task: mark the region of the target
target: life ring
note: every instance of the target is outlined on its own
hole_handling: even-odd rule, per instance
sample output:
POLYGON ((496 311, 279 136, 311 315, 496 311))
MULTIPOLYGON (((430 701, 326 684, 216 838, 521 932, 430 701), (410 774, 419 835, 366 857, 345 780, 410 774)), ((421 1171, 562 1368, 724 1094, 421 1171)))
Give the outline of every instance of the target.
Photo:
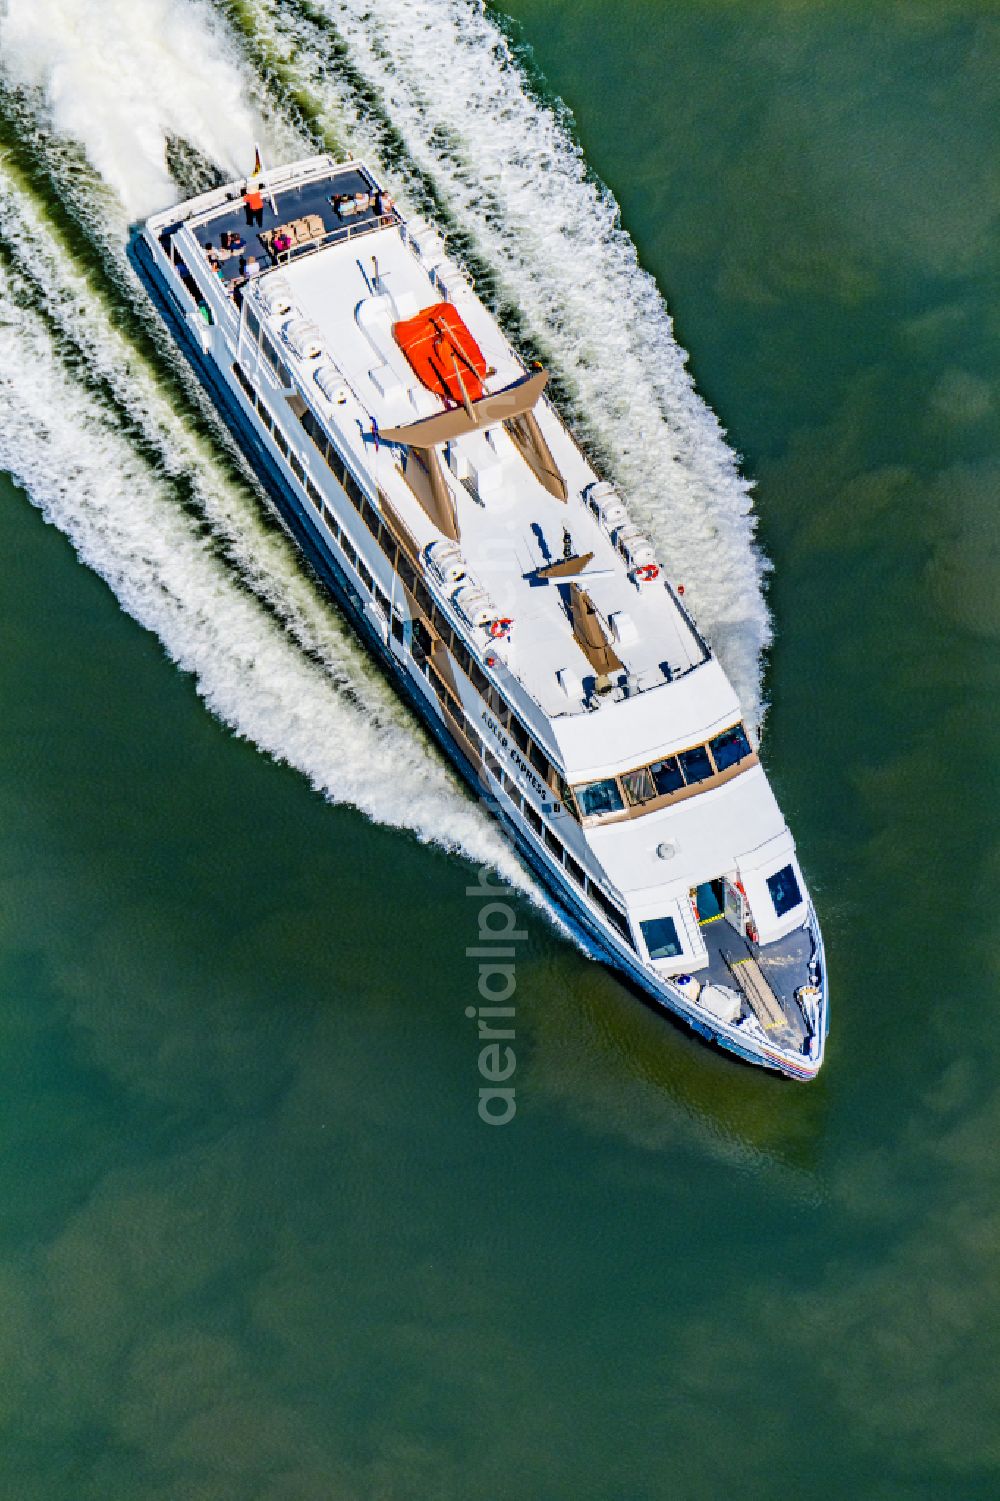
POLYGON ((659 567, 654 563, 641 566, 636 571, 636 577, 639 581, 646 582, 654 581, 659 576, 659 567))
POLYGON ((513 624, 513 620, 509 618, 497 618, 490 622, 488 629, 488 633, 491 639, 497 640, 506 636, 510 630, 513 624))

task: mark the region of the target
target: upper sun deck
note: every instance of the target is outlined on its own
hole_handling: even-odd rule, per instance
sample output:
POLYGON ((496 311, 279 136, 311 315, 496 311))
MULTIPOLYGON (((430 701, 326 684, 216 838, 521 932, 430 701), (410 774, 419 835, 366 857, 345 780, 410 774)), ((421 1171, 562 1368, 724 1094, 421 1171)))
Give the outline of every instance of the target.
MULTIPOLYGON (((243 287, 238 350, 247 359, 246 313, 266 329, 281 363, 357 475, 380 493, 421 549, 442 536, 432 483, 446 493, 469 582, 480 594, 478 614, 512 622, 509 635, 495 639, 460 615, 443 582, 428 571, 427 584, 514 697, 537 707, 549 722, 567 767, 622 765, 640 746, 643 753, 667 752, 740 715, 735 695, 662 574, 644 582, 640 560, 655 557, 543 397, 532 416, 564 485, 565 499, 542 480, 507 422, 472 427, 436 449, 438 457, 379 439, 380 434, 456 408, 423 385, 393 335, 393 326, 433 304, 452 304, 482 351, 488 370, 486 392, 495 394, 525 379, 525 367, 431 228, 385 211, 380 183, 365 166, 321 157, 270 174, 262 225, 248 227, 238 184, 219 190, 149 222, 152 232, 178 232, 189 256, 236 232, 265 268, 243 287), (271 237, 276 226, 301 222, 315 231, 278 257, 271 237), (589 649, 578 620, 580 589, 604 647, 589 649), (559 572, 567 553, 580 561, 575 571, 559 572), (278 277, 288 296, 270 296, 278 277)), ((224 318, 235 324, 230 264, 216 284, 224 318)))
POLYGON ((157 233, 184 225, 202 251, 218 250, 226 235, 239 235, 245 243, 224 268, 227 281, 236 276, 240 258, 256 257, 262 272, 276 263, 271 236, 282 226, 312 219, 320 221, 316 235, 294 242, 280 259, 291 262, 331 244, 348 241, 397 221, 396 211, 381 212, 379 183, 361 162, 337 163, 330 155, 322 155, 272 171, 267 174, 260 224, 249 225, 243 201, 243 184, 228 184, 152 217, 147 224, 157 233))

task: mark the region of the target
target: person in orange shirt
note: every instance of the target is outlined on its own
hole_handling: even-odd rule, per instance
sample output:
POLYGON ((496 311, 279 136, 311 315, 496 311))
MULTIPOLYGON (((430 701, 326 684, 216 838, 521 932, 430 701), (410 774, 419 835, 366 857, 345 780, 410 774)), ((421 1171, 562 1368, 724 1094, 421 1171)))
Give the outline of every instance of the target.
POLYGON ((264 201, 258 185, 248 185, 244 195, 244 202, 246 210, 246 221, 249 226, 263 227, 263 217, 264 201))

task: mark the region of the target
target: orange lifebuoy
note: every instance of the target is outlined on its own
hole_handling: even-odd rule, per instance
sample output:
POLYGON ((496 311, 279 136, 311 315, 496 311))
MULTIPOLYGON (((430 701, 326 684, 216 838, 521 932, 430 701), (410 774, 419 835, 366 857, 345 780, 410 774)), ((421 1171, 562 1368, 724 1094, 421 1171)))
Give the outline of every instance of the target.
POLYGON ((497 618, 491 622, 488 629, 490 637, 495 640, 506 636, 513 624, 512 618, 497 618))
POLYGON ((659 567, 655 563, 645 565, 636 569, 636 576, 638 580, 646 582, 655 580, 659 574, 659 567))

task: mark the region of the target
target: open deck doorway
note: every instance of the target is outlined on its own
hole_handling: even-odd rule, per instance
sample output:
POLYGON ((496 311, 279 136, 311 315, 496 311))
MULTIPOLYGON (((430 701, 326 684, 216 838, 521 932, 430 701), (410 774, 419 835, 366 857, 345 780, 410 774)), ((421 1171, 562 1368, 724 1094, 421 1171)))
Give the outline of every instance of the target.
POLYGON ((697 911, 699 925, 703 926, 721 919, 724 915, 724 903, 725 899, 724 882, 721 877, 696 886, 691 895, 697 911))

